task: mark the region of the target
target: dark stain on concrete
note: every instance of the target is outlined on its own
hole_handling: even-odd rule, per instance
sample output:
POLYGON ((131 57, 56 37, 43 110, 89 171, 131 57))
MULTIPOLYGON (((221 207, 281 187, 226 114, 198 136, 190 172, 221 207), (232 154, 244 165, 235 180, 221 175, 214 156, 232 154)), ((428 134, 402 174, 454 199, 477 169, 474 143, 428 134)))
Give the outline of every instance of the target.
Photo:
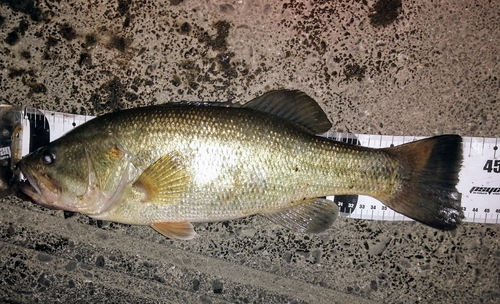
POLYGON ((182 23, 178 30, 177 29, 178 33, 183 34, 188 34, 190 33, 192 28, 190 24, 187 22, 183 22, 185 23, 182 23))
POLYGON ((109 44, 108 47, 116 49, 120 51, 121 52, 125 52, 126 49, 129 44, 130 46, 131 40, 121 36, 117 35, 113 35, 109 44))
POLYGON ((117 10, 120 15, 123 16, 127 15, 129 13, 131 2, 132 4, 132 0, 119 0, 117 10))
POLYGON ((91 66, 92 62, 92 58, 90 53, 85 52, 80 54, 80 57, 78 61, 79 66, 91 66))
POLYGON ((41 21, 42 17, 42 13, 41 11, 36 5, 34 0, 0 0, 0 3, 6 5, 16 12, 20 12, 29 15, 32 20, 35 21, 41 21))
POLYGON ((92 47, 93 46, 97 43, 97 39, 95 35, 93 34, 89 34, 85 36, 85 41, 83 45, 84 48, 92 47))
POLYGON ((170 0, 170 4, 173 6, 176 6, 182 3, 184 1, 182 0, 170 0))
POLYGON ((344 69, 344 74, 347 80, 354 79, 360 81, 364 78, 366 70, 366 66, 361 66, 356 63, 352 63, 354 64, 347 64, 344 69))
POLYGON ((76 38, 77 35, 75 29, 73 29, 68 23, 61 25, 59 32, 60 35, 65 39, 69 41, 70 41, 76 38))
POLYGON ((135 94, 127 91, 127 86, 123 84, 120 78, 115 75, 111 80, 104 84, 93 93, 88 102, 92 105, 92 110, 96 112, 93 114, 100 114, 106 112, 111 112, 124 109, 126 106, 126 102, 132 102, 138 99, 138 96, 135 94))
POLYGON ((400 11, 402 7, 402 3, 401 0, 378 0, 372 9, 373 12, 369 15, 370 23, 374 26, 386 26, 394 22, 398 18, 400 11))
POLYGON ((7 34, 7 36, 4 40, 8 45, 12 45, 16 44, 19 40, 19 34, 15 30, 7 34))
POLYGON ((20 41, 21 36, 24 36, 29 27, 29 22, 25 20, 21 20, 18 27, 15 27, 12 31, 8 33, 6 38, 3 40, 9 45, 13 45, 20 41))
POLYGON ((198 34, 198 39, 200 43, 205 43, 209 46, 214 50, 225 50, 227 47, 227 38, 229 34, 229 30, 232 26, 227 22, 222 20, 217 22, 212 26, 217 29, 217 33, 215 37, 211 37, 207 32, 203 32, 198 34))
POLYGON ((24 50, 20 52, 21 57, 28 60, 29 59, 31 58, 31 53, 29 52, 30 51, 24 50))

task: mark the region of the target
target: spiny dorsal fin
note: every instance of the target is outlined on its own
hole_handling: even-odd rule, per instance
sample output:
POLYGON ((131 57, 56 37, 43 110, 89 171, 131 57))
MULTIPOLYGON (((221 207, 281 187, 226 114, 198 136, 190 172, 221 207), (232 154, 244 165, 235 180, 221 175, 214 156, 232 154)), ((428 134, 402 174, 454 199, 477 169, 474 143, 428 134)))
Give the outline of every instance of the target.
POLYGON ((278 90, 266 93, 244 104, 243 107, 249 108, 275 115, 300 125, 313 134, 320 134, 328 131, 332 126, 326 115, 319 105, 313 99, 303 92, 296 90, 278 90))
POLYGON ((176 202, 179 197, 184 193, 189 182, 190 176, 184 165, 182 156, 176 152, 172 152, 163 156, 145 170, 135 182, 134 181, 133 187, 143 193, 142 202, 164 203, 167 204, 176 202))
POLYGON ((190 240, 194 238, 196 234, 193 227, 191 223, 187 221, 181 222, 163 222, 155 223, 151 224, 151 227, 160 233, 167 237, 176 239, 185 240, 190 240))
POLYGON ((338 215, 338 206, 330 200, 319 198, 313 198, 306 200, 303 204, 287 209, 276 212, 263 214, 262 215, 268 218, 274 223, 281 225, 293 231, 304 233, 319 233, 325 231, 331 226, 338 215))

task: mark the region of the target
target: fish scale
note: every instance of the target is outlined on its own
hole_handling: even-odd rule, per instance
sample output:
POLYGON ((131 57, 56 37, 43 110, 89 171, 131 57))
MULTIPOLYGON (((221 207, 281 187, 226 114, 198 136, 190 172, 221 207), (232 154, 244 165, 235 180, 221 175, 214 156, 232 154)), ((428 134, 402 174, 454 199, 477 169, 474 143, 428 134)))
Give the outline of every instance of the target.
MULTIPOLYGON (((20 110, 7 105, 7 107, 17 114, 17 123, 24 126, 21 130, 21 134, 18 138, 18 159, 39 147, 36 143, 30 143, 29 139, 33 137, 38 138, 46 138, 45 143, 56 139, 76 127, 94 118, 93 116, 71 114, 44 110, 32 109, 20 110), (35 133, 34 126, 43 124, 42 133, 35 133)), ((488 160, 494 160, 498 157, 494 149, 500 142, 500 138, 470 137, 464 137, 464 162, 460 180, 457 188, 463 192, 468 193, 474 185, 500 185, 500 174, 482 170, 488 160)), ((352 196, 337 196, 341 200, 335 202, 342 204, 340 216, 344 217, 391 221, 411 220, 403 215, 386 208, 378 201, 366 196, 350 195, 352 196)), ((462 209, 465 209, 465 221, 483 223, 500 223, 500 201, 496 195, 485 192, 485 194, 473 194, 462 197, 462 209)), ((322 136, 341 141, 358 142, 365 146, 380 148, 396 145, 423 138, 424 137, 369 134, 352 134, 333 132, 327 132, 322 136)), ((1 148, 5 157, 9 158, 15 155, 16 149, 11 148, 9 140, 8 145, 1 148)), ((328 197, 334 201, 334 196, 328 197)))
POLYGON ((320 197, 335 195, 368 195, 380 200, 387 206, 434 227, 451 230, 459 223, 461 212, 454 194, 461 157, 460 137, 452 135, 433 138, 391 149, 373 149, 342 143, 311 134, 325 130, 331 125, 318 105, 304 93, 296 91, 275 91, 257 98, 244 105, 197 103, 176 103, 125 110, 98 117, 25 157, 18 165, 29 181, 20 186, 36 202, 71 211, 79 211, 79 204, 85 205, 85 213, 95 218, 132 224, 149 225, 168 236, 187 238, 193 234, 178 232, 191 229, 189 222, 197 222, 232 219, 253 214, 263 214, 275 222, 304 231, 323 231, 322 225, 331 225, 332 218, 324 218, 324 214, 335 213, 332 205, 320 197), (444 173, 437 176, 428 171, 432 168, 444 173), (67 150, 78 156, 65 157, 67 150), (42 164, 47 158, 50 164, 42 164), (77 162, 73 159, 87 160, 77 162))

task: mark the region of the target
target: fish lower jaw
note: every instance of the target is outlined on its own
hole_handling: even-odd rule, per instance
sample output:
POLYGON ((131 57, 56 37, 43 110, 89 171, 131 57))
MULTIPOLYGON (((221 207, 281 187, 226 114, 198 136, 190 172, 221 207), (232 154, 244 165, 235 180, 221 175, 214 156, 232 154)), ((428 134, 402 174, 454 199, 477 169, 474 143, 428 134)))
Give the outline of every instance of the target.
POLYGON ((73 206, 69 205, 61 206, 57 204, 57 201, 48 200, 48 199, 29 184, 25 183, 19 186, 20 190, 26 195, 35 203, 42 206, 52 209, 83 213, 77 208, 73 206))
POLYGON ((54 204, 60 199, 61 195, 61 188, 59 184, 53 179, 47 175, 42 173, 34 174, 31 168, 27 167, 23 165, 20 165, 21 172, 26 179, 25 181, 20 183, 19 186, 20 190, 31 198, 35 203, 50 207, 55 208, 54 204))
POLYGON ((32 186, 31 184, 27 183, 23 183, 19 185, 19 189, 26 195, 34 202, 37 204, 47 207, 52 208, 56 208, 58 207, 54 206, 52 201, 48 201, 45 196, 43 196, 40 190, 32 186))

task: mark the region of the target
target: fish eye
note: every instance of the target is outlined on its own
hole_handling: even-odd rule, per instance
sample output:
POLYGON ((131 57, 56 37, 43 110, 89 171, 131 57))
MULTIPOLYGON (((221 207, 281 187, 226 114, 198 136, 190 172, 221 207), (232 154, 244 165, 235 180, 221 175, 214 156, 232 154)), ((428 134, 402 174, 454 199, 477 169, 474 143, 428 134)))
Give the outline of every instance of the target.
POLYGON ((41 156, 42 162, 46 165, 50 165, 54 163, 55 159, 55 155, 49 151, 44 151, 41 156))

